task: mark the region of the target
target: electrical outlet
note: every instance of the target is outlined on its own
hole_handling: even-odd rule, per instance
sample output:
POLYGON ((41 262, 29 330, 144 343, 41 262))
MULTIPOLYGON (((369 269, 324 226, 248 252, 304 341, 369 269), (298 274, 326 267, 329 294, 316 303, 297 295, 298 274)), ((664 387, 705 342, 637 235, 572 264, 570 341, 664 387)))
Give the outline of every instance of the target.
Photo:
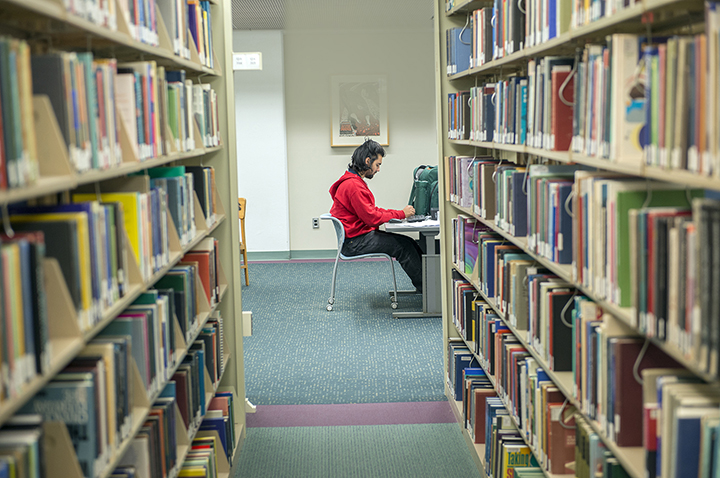
POLYGON ((315 229, 319 228, 319 218, 312 218, 312 227, 315 229))

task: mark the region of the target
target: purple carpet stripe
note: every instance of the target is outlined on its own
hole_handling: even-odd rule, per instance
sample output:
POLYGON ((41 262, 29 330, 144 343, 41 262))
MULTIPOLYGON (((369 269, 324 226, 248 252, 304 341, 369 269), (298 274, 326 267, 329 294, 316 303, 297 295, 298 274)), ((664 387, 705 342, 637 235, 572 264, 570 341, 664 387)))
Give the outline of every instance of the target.
POLYGON ((452 423, 457 422, 448 402, 440 401, 438 402, 409 402, 358 404, 291 405, 258 405, 256 413, 246 415, 247 427, 293 427, 318 426, 386 425, 452 423))

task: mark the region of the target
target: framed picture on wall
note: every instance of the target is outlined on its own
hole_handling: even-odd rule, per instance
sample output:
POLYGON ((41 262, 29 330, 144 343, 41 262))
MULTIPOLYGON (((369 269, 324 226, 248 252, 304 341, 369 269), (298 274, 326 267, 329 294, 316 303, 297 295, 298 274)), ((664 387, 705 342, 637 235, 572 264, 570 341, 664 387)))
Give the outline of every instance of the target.
POLYGON ((388 146, 387 93, 387 79, 385 75, 358 75, 354 76, 331 76, 331 96, 332 120, 331 146, 336 147, 361 145, 366 137, 374 140, 384 146, 388 146))

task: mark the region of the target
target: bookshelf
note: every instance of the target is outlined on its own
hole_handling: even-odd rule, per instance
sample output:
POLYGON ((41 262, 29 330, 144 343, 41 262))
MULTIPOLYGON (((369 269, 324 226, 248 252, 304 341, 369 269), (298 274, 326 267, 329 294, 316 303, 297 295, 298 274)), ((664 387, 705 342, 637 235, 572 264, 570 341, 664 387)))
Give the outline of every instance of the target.
MULTIPOLYGON (((157 42, 141 41, 135 33, 137 27, 123 13, 121 1, 101 2, 116 17, 117 27, 113 28, 68 12, 64 2, 55 0, 0 0, 0 34, 26 42, 33 54, 49 52, 92 52, 95 59, 116 59, 119 64, 151 61, 168 71, 182 71, 194 85, 209 85, 213 93, 206 97, 207 121, 203 126, 198 116, 187 123, 187 137, 194 140, 194 147, 178 149, 170 138, 174 135, 168 129, 155 137, 157 152, 142 162, 130 147, 128 132, 116 114, 117 141, 122 147, 122 155, 109 167, 78 171, 74 166, 52 105, 46 96, 32 96, 31 111, 37 136, 38 179, 28 185, 0 190, 0 207, 4 217, 17 202, 42 201, 51 196, 69 198, 69 193, 81 187, 99 192, 106 185, 161 166, 205 166, 215 169, 213 201, 216 206, 214 222, 206 223, 198 196, 192 191, 195 235, 182 244, 169 217, 167 260, 144 279, 130 245, 126 243, 125 252, 129 258, 124 295, 102 309, 90 327, 81 330, 73 301, 57 259, 46 258, 42 264, 48 312, 49 367, 22 385, 14 396, 0 399, 0 425, 4 424, 64 369, 110 323, 205 239, 212 237, 218 240, 217 302, 210 304, 197 278, 198 309, 193 328, 184 334, 175 320, 169 327, 176 340, 175 361, 166 371, 168 379, 177 371, 193 343, 215 313, 222 314, 224 327, 223 356, 224 369, 215 384, 206 371, 199 370, 207 392, 203 400, 207 406, 217 391, 232 392, 235 398, 235 459, 239 454, 245 436, 244 383, 241 322, 234 319, 242 316, 239 264, 239 226, 236 220, 237 176, 235 152, 234 88, 232 78, 224 75, 232 70, 232 44, 231 5, 229 0, 211 0, 207 25, 213 32, 207 61, 203 64, 190 31, 185 32, 189 49, 187 54, 176 54, 158 2, 146 2, 146 8, 153 9, 157 42), (205 141, 213 127, 220 137, 219 144, 205 141)), ((134 384, 134 394, 130 399, 131 413, 118 442, 107 452, 97 477, 110 476, 148 417, 166 382, 161 380, 154 391, 148 395, 132 359, 127 380, 134 384)), ((45 458, 47 477, 83 477, 76 461, 67 459, 75 454, 67 428, 61 422, 48 422, 42 425, 46 439, 45 458)), ((189 445, 195 436, 205 436, 209 432, 198 430, 202 417, 197 416, 188 429, 177 419, 177 467, 165 475, 174 478, 189 451, 189 445)), ((220 459, 219 476, 233 476, 232 463, 220 459)))
MULTIPOLYGON (((549 377, 549 381, 560 391, 567 405, 574 407, 576 421, 582 421, 600 440, 604 449, 612 453, 614 463, 618 463, 627 475, 636 478, 648 477, 646 467, 646 450, 644 446, 620 446, 609 431, 611 426, 603 415, 594 416, 585 409, 583 401, 577 394, 574 371, 554 371, 543 351, 536 348, 528 331, 515 326, 504 310, 504 306, 497 303, 494 294, 486 294, 477 269, 481 261, 476 257, 475 271, 472 275, 466 271, 467 264, 458 266, 453 260, 455 254, 462 254, 457 241, 454 221, 467 220, 483 228, 482 234, 493 234, 503 245, 512 246, 517 253, 533 263, 534 267, 548 271, 550 275, 575 292, 567 304, 571 304, 576 293, 595 304, 599 312, 619 323, 623 329, 631 331, 627 334, 645 342, 644 350, 649 345, 656 348, 676 362, 680 368, 689 373, 693 382, 698 382, 714 391, 720 382, 718 374, 714 373, 694 356, 695 350, 688 346, 683 350, 668 337, 662 338, 645 324, 634 306, 621 306, 614 292, 605 292, 578 279, 574 255, 572 264, 555 262, 538 251, 528 236, 515 236, 495 218, 488 216, 471 206, 460 205, 454 194, 459 194, 467 179, 459 172, 461 163, 448 162, 447 157, 468 157, 484 161, 495 161, 495 172, 501 166, 517 167, 520 172, 533 165, 573 165, 609 174, 609 180, 645 182, 650 185, 664 184, 669 188, 685 190, 690 204, 689 190, 698 189, 705 190, 706 197, 713 199, 720 188, 717 172, 695 171, 667 164, 660 166, 650 160, 647 146, 640 159, 626 161, 625 156, 615 157, 611 154, 606 157, 599 153, 594 156, 588 155, 573 143, 568 150, 557 151, 531 145, 531 140, 508 139, 497 135, 506 133, 519 134, 518 127, 530 129, 530 124, 523 123, 525 111, 518 104, 522 94, 518 88, 514 104, 499 98, 498 89, 491 90, 493 111, 496 116, 502 106, 506 117, 500 120, 495 116, 488 127, 495 130, 495 139, 489 141, 452 137, 449 131, 456 127, 468 128, 474 134, 477 120, 484 121, 483 113, 476 117, 476 108, 485 108, 480 99, 475 107, 471 90, 468 105, 469 121, 462 118, 463 113, 449 96, 457 94, 460 99, 460 93, 490 84, 498 85, 512 77, 523 78, 530 75, 530 66, 546 58, 559 56, 575 58, 570 76, 577 74, 578 61, 587 61, 582 55, 583 50, 592 46, 609 44, 611 37, 620 34, 634 34, 639 36, 664 37, 658 43, 662 45, 667 37, 678 35, 696 39, 705 31, 707 6, 701 2, 669 0, 634 2, 625 2, 625 7, 616 7, 616 2, 587 2, 607 10, 617 8, 612 14, 604 13, 593 21, 586 21, 581 25, 575 25, 575 10, 567 17, 569 25, 559 26, 555 37, 536 41, 534 45, 509 53, 493 51, 489 51, 490 59, 473 66, 473 58, 469 67, 463 71, 449 73, 446 67, 452 60, 454 46, 448 44, 447 31, 454 28, 465 33, 467 29, 472 31, 471 16, 474 10, 496 6, 498 2, 457 1, 451 2, 438 0, 436 4, 435 27, 436 86, 438 121, 438 160, 441 166, 440 171, 441 262, 443 290, 444 342, 447 348, 451 342, 463 341, 482 368, 486 370, 489 380, 506 407, 517 431, 539 463, 545 476, 572 476, 569 467, 566 475, 554 475, 547 470, 546 451, 534 446, 533 437, 527 435, 524 426, 513 413, 512 408, 521 406, 502 392, 502 387, 488 371, 487 362, 497 357, 483 357, 477 344, 466 337, 479 333, 475 331, 468 332, 471 323, 466 311, 461 313, 460 294, 454 284, 458 279, 473 287, 475 297, 472 301, 482 300, 487 304, 492 313, 510 332, 516 345, 508 345, 504 352, 515 346, 521 347, 549 377), (504 121, 516 121, 513 131, 504 121)), ((485 447, 473 443, 463 422, 462 402, 457 401, 452 390, 448 387, 446 393, 462 429, 469 447, 481 472, 488 465, 484 461, 485 447)), ((571 203, 575 207, 579 187, 571 175, 562 179, 559 172, 554 179, 572 182, 571 203)), ((507 41, 511 41, 513 6, 500 2, 506 9, 504 14, 511 16, 505 25, 507 41)), ((526 22, 532 7, 541 4, 547 6, 548 2, 529 2, 517 4, 526 22)), ((479 199, 474 195, 479 194, 475 188, 487 188, 475 174, 469 190, 473 197, 472 203, 479 199)), ((500 195, 500 185, 491 184, 491 195, 495 195, 499 209, 501 199, 513 201, 512 197, 500 195)), ((578 7, 579 2, 564 2, 560 0, 548 8, 567 9, 578 7)), ((460 42, 470 41, 479 49, 483 41, 479 32, 476 39, 471 33, 466 37, 461 37, 460 42)), ((616 86, 611 84, 603 101, 613 101, 616 86)), ((604 59, 606 68, 612 68, 612 56, 617 51, 610 51, 604 59)), ((641 49, 641 56, 637 63, 638 72, 645 63, 646 53, 641 49)), ((449 377, 451 365, 446 354, 445 359, 445 369, 449 377)), ((648 59, 647 84, 651 82, 650 59, 648 59)), ((599 358, 602 367, 607 351, 603 349, 599 358)), ((690 101, 702 102, 706 99, 703 95, 699 100, 696 94, 690 101)), ((710 130, 716 127, 714 119, 708 119, 710 130)), ((579 244, 573 240, 573 248, 582 247, 584 243, 579 244)), ((603 369, 602 376, 616 372, 603 369)), ((678 70, 692 76, 693 70, 678 70)), ((527 170, 522 185, 527 187, 527 170)), ((651 201, 647 198, 643 209, 648 207, 651 201)), ((607 340, 618 336, 610 332, 607 340)), ((524 31, 523 38, 527 41, 528 30, 524 31)), ((500 18, 494 11, 493 22, 500 18)), ((644 409, 638 408, 635 413, 642 414, 644 409)), ((530 192, 524 191, 523 197, 529 197, 530 192)), ((496 283, 495 288, 508 287, 496 283)), ((701 123, 697 128, 704 128, 706 123, 701 123)), ((677 103, 682 108, 686 107, 685 103, 677 103)), ((575 225, 575 217, 568 211, 575 225)), ((649 186, 645 195, 651 195, 649 186)), ((693 62, 694 68, 702 68, 693 62)), ((651 97, 647 99, 649 110, 651 97)), ((532 97, 526 101, 530 106, 532 97)), ((510 90, 511 99, 515 90, 510 90)), ((522 97, 524 109, 526 99, 522 97)), ((661 97, 667 93, 661 90, 661 97)), ((528 216, 531 215, 528 202, 528 216)), ((493 184, 497 180, 493 174, 493 184)), ((511 194, 504 190, 502 194, 511 194)), ((490 274, 499 274, 498 270, 490 274)), ((718 293, 714 289, 710 294, 718 293)), ((472 327, 478 326, 472 321, 472 327)), ((617 434, 617 430, 613 430, 612 434, 617 434)), ((663 469, 663 475, 669 471, 663 469)), ((697 153, 700 158, 703 153, 697 153)), ((551 80, 546 76, 545 81, 551 80)), ((602 402, 603 407, 608 403, 602 402)), ((493 37, 491 43, 497 39, 493 37)))

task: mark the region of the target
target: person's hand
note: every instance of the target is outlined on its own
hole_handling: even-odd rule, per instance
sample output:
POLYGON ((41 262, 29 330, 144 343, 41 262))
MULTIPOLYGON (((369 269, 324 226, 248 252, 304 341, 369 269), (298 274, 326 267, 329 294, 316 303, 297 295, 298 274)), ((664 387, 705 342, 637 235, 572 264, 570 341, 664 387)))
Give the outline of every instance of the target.
POLYGON ((409 205, 404 208, 403 209, 406 218, 411 216, 415 214, 415 209, 413 206, 409 205))

